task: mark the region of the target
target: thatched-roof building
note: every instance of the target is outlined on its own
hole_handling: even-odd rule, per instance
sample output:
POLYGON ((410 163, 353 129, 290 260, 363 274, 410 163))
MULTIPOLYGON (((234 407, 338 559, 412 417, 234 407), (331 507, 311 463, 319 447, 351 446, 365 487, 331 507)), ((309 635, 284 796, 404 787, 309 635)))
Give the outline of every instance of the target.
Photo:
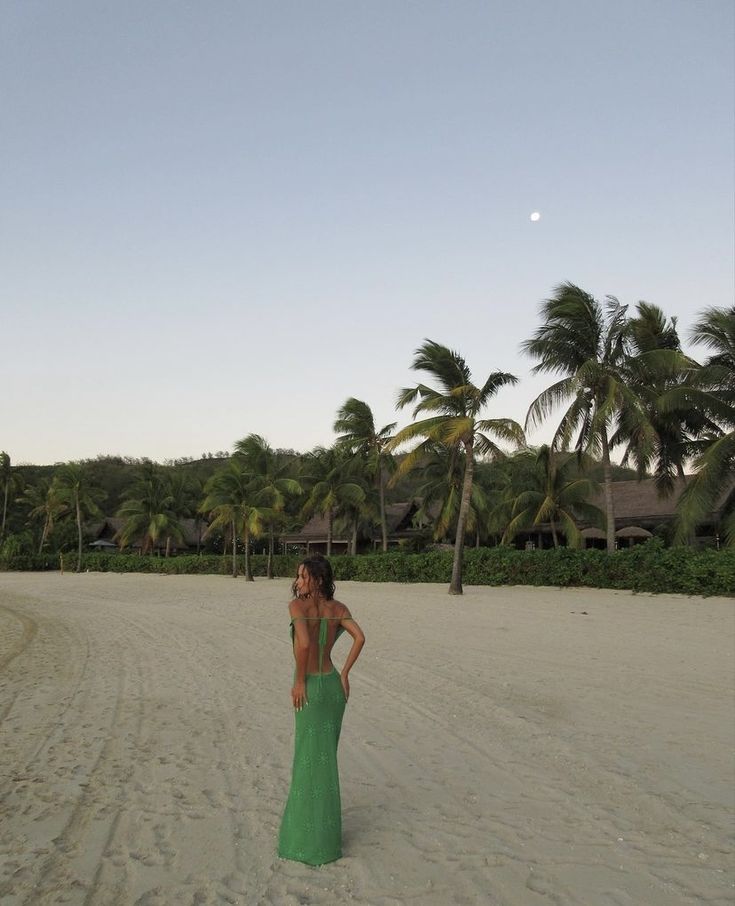
MULTIPOLYGON (((284 548, 284 552, 288 552, 289 547, 305 551, 307 555, 315 553, 326 553, 328 542, 328 520, 326 515, 313 515, 301 530, 295 532, 280 534, 279 539, 284 548)), ((351 539, 341 532, 335 532, 333 522, 332 543, 332 553, 348 553, 351 539)))
MULTIPOLYGON (((386 505, 386 518, 389 547, 396 547, 400 542, 420 534, 421 528, 414 525, 414 518, 419 508, 420 500, 412 500, 386 505)), ((318 552, 326 554, 327 544, 328 521, 326 516, 315 515, 298 531, 280 535, 280 541, 285 547, 292 546, 309 554, 318 552)), ((337 531, 335 527, 342 524, 335 519, 333 526, 332 553, 347 553, 350 549, 351 539, 344 530, 337 531)), ((379 549, 383 543, 380 527, 376 526, 370 538, 360 537, 358 544, 361 549, 379 549)))
MULTIPOLYGON (((101 521, 89 527, 89 534, 92 539, 90 546, 97 550, 103 549, 107 550, 120 549, 119 535, 125 523, 125 519, 118 517, 106 517, 101 521)), ((178 541, 173 538, 170 539, 169 549, 172 553, 181 552, 197 551, 200 547, 202 538, 206 528, 206 523, 192 519, 182 519, 181 524, 183 531, 183 541, 178 541)), ((167 544, 167 538, 162 536, 154 547, 154 551, 165 551, 167 544)), ((136 551, 142 549, 142 539, 138 539, 127 546, 129 550, 136 551)))
MULTIPOLYGON (((665 498, 658 495, 654 479, 633 480, 614 482, 612 486, 615 521, 615 533, 621 544, 628 544, 643 541, 655 534, 663 532, 675 521, 677 504, 681 495, 692 476, 686 476, 675 480, 673 493, 665 498)), ((701 543, 717 542, 721 518, 726 508, 735 496, 735 475, 723 489, 712 510, 697 529, 697 537, 701 543)), ((588 544, 602 541, 596 531, 583 524, 585 528, 582 533, 588 544)), ((605 513, 604 490, 602 490, 589 501, 605 513)), ((551 533, 547 526, 543 526, 541 534, 551 533)))

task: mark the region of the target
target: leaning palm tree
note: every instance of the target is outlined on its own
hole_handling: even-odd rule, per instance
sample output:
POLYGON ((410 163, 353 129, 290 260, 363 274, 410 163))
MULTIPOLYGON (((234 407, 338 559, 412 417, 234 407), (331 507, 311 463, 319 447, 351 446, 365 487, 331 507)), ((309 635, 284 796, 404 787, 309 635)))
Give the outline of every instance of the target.
POLYGON ((82 462, 72 462, 59 467, 54 477, 57 489, 59 500, 67 506, 75 515, 78 535, 78 553, 76 571, 81 572, 83 540, 83 521, 85 517, 100 515, 99 504, 106 496, 104 491, 95 487, 89 482, 86 468, 82 462))
POLYGON ((558 373, 563 377, 542 392, 530 405, 525 427, 540 425, 558 405, 570 403, 555 433, 552 444, 554 450, 566 450, 577 432, 575 447, 579 456, 586 452, 602 456, 607 528, 607 550, 615 551, 615 518, 612 492, 611 441, 620 411, 625 405, 630 429, 640 433, 646 430, 644 411, 635 393, 626 385, 625 368, 628 358, 628 327, 626 317, 627 307, 609 295, 604 306, 578 286, 567 282, 557 287, 553 295, 541 305, 542 324, 531 338, 522 344, 522 350, 538 361, 532 373, 558 373))
POLYGON ((523 490, 518 493, 513 502, 512 517, 503 533, 502 544, 509 544, 519 532, 544 523, 549 523, 555 548, 559 548, 558 529, 562 529, 569 547, 580 547, 582 537, 576 522, 583 519, 598 527, 604 526, 605 518, 601 510, 588 502, 589 497, 600 489, 597 483, 576 473, 574 454, 557 454, 547 445, 543 445, 536 450, 524 454, 531 459, 535 467, 531 482, 527 481, 523 490))
POLYGON ((387 448, 397 423, 391 423, 377 430, 372 411, 367 403, 351 396, 339 410, 334 425, 334 431, 339 434, 337 444, 344 447, 354 456, 358 457, 364 468, 366 476, 373 481, 378 491, 382 546, 384 552, 388 550, 387 527, 385 507, 385 490, 387 474, 394 468, 393 459, 387 448))
MULTIPOLYGON (((702 522, 735 475, 735 306, 724 309, 711 307, 704 310, 692 329, 691 339, 694 344, 704 346, 712 352, 701 368, 694 374, 689 385, 670 392, 664 400, 664 405, 674 409, 690 405, 707 414, 716 425, 708 440, 700 444, 700 452, 694 463, 694 475, 679 499, 676 540, 682 542, 691 536, 697 524, 702 522)), ((735 506, 731 506, 724 514, 721 528, 727 544, 735 547, 735 506)))
POLYGON ((291 475, 292 467, 291 459, 287 460, 272 448, 261 435, 251 434, 235 443, 235 456, 241 460, 246 471, 249 471, 258 478, 260 487, 259 498, 263 503, 267 503, 271 513, 266 522, 269 543, 266 572, 267 578, 272 579, 275 536, 276 527, 281 523, 287 500, 297 498, 302 492, 301 484, 291 475))
MULTIPOLYGON (((405 442, 419 438, 447 445, 458 450, 463 460, 463 481, 457 521, 453 565, 449 593, 456 595, 462 594, 463 549, 472 494, 475 454, 493 457, 503 454, 488 436, 491 432, 501 440, 519 444, 525 442, 522 427, 512 419, 478 419, 480 413, 490 399, 504 386, 517 383, 516 376, 503 372, 493 372, 481 387, 474 385, 467 363, 458 353, 428 338, 415 352, 411 369, 426 372, 438 386, 434 387, 421 383, 414 387, 400 390, 396 403, 400 409, 417 401, 413 411, 414 418, 420 414, 428 415, 399 431, 389 446, 391 450, 405 442)), ((419 443, 407 456, 407 469, 421 460, 423 443, 419 443)))
POLYGON ((263 502, 262 485, 258 478, 234 457, 205 484, 205 498, 200 507, 200 511, 209 515, 211 519, 207 534, 219 529, 229 530, 232 541, 232 577, 237 578, 237 539, 242 538, 245 554, 245 580, 254 581, 250 565, 250 540, 261 535, 266 521, 273 516, 273 511, 263 502))

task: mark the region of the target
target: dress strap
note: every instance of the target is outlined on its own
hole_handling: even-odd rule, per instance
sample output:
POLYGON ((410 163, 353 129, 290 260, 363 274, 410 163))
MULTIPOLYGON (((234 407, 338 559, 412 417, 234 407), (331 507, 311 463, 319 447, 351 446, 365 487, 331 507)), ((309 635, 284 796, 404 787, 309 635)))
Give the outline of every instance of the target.
POLYGON ((322 618, 320 624, 318 643, 319 655, 319 672, 321 677, 323 666, 323 657, 324 651, 327 641, 327 637, 328 627, 327 618, 322 618))

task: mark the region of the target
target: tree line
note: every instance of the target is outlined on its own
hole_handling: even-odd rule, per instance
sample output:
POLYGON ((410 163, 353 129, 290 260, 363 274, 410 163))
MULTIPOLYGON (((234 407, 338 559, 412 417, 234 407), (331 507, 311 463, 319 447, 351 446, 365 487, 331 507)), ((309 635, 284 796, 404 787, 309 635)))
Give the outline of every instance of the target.
MULTIPOLYGON (((554 381, 532 402, 523 425, 508 417, 487 417, 487 407, 499 390, 519 380, 512 374, 495 370, 477 384, 461 354, 429 338, 416 349, 411 367, 424 379, 397 392, 397 409, 412 408, 412 421, 398 431, 396 422, 378 428, 368 402, 349 397, 335 415, 335 444, 305 453, 274 449, 255 432, 237 442, 233 454, 160 466, 149 461, 96 460, 61 464, 52 470, 12 465, 8 453, 0 453, 0 557, 28 549, 77 549, 81 561, 85 525, 112 511, 124 521, 118 539, 122 547, 140 543, 143 553, 183 540, 183 520, 190 518, 202 526, 202 545, 217 543, 232 553, 234 570, 239 547, 245 551, 245 575, 251 579, 248 557, 254 538, 267 545, 269 576, 276 538, 317 513, 326 519, 328 554, 336 531, 347 534, 354 554, 360 537, 377 534, 384 552, 388 545, 386 507, 390 501, 419 499, 417 518, 434 540, 454 540, 454 559, 449 593, 461 594, 464 543, 510 544, 519 533, 549 524, 554 545, 579 545, 581 522, 603 528, 609 552, 615 548, 615 519, 612 483, 618 477, 654 478, 659 495, 670 495, 686 467, 693 474, 680 497, 671 542, 687 543, 735 475, 735 307, 703 309, 687 337, 706 354, 700 362, 683 352, 677 322, 655 305, 640 301, 632 311, 612 296, 600 301, 574 284, 564 283, 540 307, 540 324, 521 348, 534 362, 533 372, 553 375, 554 381), (560 411, 551 444, 528 448, 525 431, 551 420, 560 411), (605 508, 597 509, 591 501, 601 488, 605 508), (614 449, 623 451, 620 467, 610 459, 614 449)), ((735 507, 731 499, 721 525, 724 543, 735 546, 735 507)))

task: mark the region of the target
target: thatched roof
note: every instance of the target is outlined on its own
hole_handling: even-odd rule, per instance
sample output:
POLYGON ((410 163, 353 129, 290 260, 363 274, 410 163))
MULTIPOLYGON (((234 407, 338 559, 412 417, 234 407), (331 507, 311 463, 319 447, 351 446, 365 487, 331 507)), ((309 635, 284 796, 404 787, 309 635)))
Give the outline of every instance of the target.
MULTIPOLYGON (((300 531, 291 533, 283 534, 279 536, 281 542, 286 543, 303 543, 307 542, 312 543, 326 542, 328 531, 328 520, 326 515, 313 515, 300 531)), ((348 543, 348 539, 336 535, 333 528, 333 532, 332 543, 348 543)))
POLYGON ((602 540, 606 539, 606 533, 602 530, 598 528, 594 527, 589 527, 582 530, 580 534, 583 538, 588 539, 598 539, 602 540))
MULTIPOLYGON (((418 502, 412 499, 407 501, 386 505, 386 519, 388 536, 401 536, 412 533, 412 518, 418 508, 418 502)), ((279 540, 284 543, 325 543, 327 538, 328 521, 326 515, 313 515, 300 531, 283 534, 279 535, 279 540)), ((349 543, 348 538, 344 537, 344 528, 338 535, 333 526, 333 543, 342 544, 349 543)))
MULTIPOLYGON (((118 535, 125 523, 125 519, 118 517, 107 517, 101 521, 89 526, 89 534, 97 541, 103 540, 119 542, 118 535)), ((198 525, 195 519, 185 519, 180 521, 183 531, 183 542, 176 542, 172 540, 172 547, 176 549, 191 548, 196 548, 198 537, 203 536, 206 528, 206 523, 200 521, 198 525)), ((165 539, 159 540, 159 545, 162 549, 166 544, 165 539)), ((130 545, 132 547, 141 547, 140 540, 130 545)))
MULTIPOLYGON (((612 486, 616 525, 623 527, 630 524, 641 525, 653 525, 670 520, 675 514, 677 501, 692 476, 685 476, 685 479, 675 479, 673 494, 664 498, 659 496, 653 479, 633 480, 614 482, 612 486)), ((713 520, 717 519, 721 510, 735 489, 735 476, 720 494, 711 514, 713 520)), ((601 488, 599 493, 593 496, 589 501, 604 512, 605 508, 604 492, 601 488)))
POLYGON ((412 499, 408 501, 386 505, 386 520, 388 533, 391 534, 401 529, 410 528, 410 523, 406 525, 408 517, 412 516, 417 507, 412 499))
POLYGON ((626 526, 616 531, 614 535, 618 538, 648 538, 653 537, 651 532, 639 526, 632 525, 630 526, 626 526))

